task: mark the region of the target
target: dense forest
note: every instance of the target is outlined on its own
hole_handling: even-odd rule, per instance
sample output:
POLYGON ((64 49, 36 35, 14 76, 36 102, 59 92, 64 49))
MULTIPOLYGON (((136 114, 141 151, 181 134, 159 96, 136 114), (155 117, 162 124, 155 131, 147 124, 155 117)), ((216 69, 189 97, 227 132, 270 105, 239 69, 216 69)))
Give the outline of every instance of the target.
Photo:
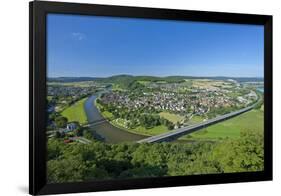
POLYGON ((203 142, 183 143, 179 142, 169 143, 140 144, 134 143, 109 144, 103 143, 93 139, 91 143, 86 145, 77 143, 66 144, 60 139, 50 139, 48 142, 48 160, 47 164, 48 180, 49 183, 86 181, 106 179, 116 179, 137 178, 167 176, 173 176, 199 174, 240 172, 251 171, 259 171, 263 170, 263 134, 250 131, 243 131, 239 139, 225 139, 215 143, 209 142, 203 142))

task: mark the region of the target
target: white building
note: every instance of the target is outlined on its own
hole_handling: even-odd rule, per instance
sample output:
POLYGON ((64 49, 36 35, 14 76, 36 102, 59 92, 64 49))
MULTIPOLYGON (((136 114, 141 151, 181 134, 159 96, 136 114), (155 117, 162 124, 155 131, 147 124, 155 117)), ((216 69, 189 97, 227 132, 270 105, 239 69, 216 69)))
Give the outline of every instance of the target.
POLYGON ((66 126, 67 130, 71 131, 75 131, 73 130, 77 129, 77 127, 76 123, 69 123, 68 125, 67 123, 67 128, 66 126))

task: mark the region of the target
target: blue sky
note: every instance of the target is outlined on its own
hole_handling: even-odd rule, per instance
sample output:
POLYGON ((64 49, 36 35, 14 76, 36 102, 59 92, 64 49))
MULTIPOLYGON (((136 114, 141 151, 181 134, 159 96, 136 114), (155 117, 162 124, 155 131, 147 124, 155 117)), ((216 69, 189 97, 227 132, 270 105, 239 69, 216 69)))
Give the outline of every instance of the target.
POLYGON ((48 14, 47 19, 47 69, 48 77, 63 77, 73 76, 80 77, 84 76, 103 77, 122 74, 164 76, 175 75, 198 76, 220 76, 243 77, 263 77, 263 26, 194 22, 161 20, 141 19, 109 17, 52 14, 48 14))

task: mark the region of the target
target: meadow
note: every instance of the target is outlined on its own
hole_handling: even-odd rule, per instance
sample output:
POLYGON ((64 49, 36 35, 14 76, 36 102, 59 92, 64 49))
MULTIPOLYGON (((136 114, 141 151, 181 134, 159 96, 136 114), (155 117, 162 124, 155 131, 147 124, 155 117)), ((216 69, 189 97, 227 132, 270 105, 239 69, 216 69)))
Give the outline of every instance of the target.
MULTIPOLYGON (((119 128, 127 131, 133 133, 142 135, 151 136, 161 134, 169 131, 167 127, 163 125, 156 126, 148 129, 142 126, 138 126, 134 128, 130 129, 126 126, 126 120, 119 118, 109 121, 112 125, 119 128)), ((104 113, 102 113, 104 117, 105 117, 104 113)))
POLYGON ((224 121, 208 127, 206 128, 185 136, 180 139, 195 140, 216 140, 228 138, 232 138, 234 139, 239 137, 242 131, 252 131, 256 132, 263 133, 264 121, 264 114, 261 107, 261 109, 255 109, 228 120, 224 121))
POLYGON ((86 114, 84 110, 84 104, 87 98, 84 98, 76 102, 72 105, 67 108, 63 111, 62 111, 61 115, 67 118, 69 122, 74 121, 76 121, 82 124, 83 124, 87 123, 87 119, 86 114))
MULTIPOLYGON (((216 141, 221 139, 230 138, 234 139, 239 138, 242 131, 252 131, 262 133, 263 131, 263 122, 264 122, 263 118, 264 113, 263 112, 263 106, 259 109, 255 109, 225 121, 216 124, 200 130, 188 135, 181 137, 180 140, 201 141, 216 141)), ((110 123, 115 126, 125 130, 133 133, 151 136, 161 134, 169 131, 166 126, 162 125, 147 129, 147 128, 140 126, 130 129, 126 125, 126 120, 120 118, 112 120, 113 115, 107 111, 103 111, 102 114, 105 118, 110 119, 110 123)), ((164 118, 165 118, 174 123, 181 121, 183 117, 179 115, 173 114, 166 112, 162 112, 158 114, 164 118)), ((196 124, 203 121, 203 118, 195 115, 190 119, 190 124, 196 124)), ((96 105, 100 106, 99 104, 96 105)))
POLYGON ((163 112, 159 113, 160 117, 162 117, 174 123, 175 124, 178 122, 182 122, 180 121, 184 120, 184 117, 176 114, 174 114, 167 112, 163 112))

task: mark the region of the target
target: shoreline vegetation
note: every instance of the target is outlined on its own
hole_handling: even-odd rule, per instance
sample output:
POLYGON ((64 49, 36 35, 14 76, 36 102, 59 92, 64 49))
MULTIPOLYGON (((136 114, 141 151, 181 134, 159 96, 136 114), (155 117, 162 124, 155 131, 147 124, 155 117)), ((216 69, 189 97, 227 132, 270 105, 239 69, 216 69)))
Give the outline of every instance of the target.
POLYGON ((102 116, 107 120, 107 122, 114 126, 118 128, 120 128, 125 131, 127 131, 131 133, 147 136, 153 136, 146 133, 141 133, 137 131, 131 130, 124 126, 123 127, 121 123, 118 123, 118 119, 113 120, 113 114, 107 111, 105 111, 101 112, 101 108, 102 108, 101 104, 97 103, 96 99, 93 104, 95 104, 95 105, 99 111, 102 116))
MULTIPOLYGON (((133 129, 129 129, 125 124, 126 120, 122 119, 123 118, 113 119, 113 114, 107 111, 105 111, 101 112, 102 105, 98 103, 95 101, 94 103, 98 109, 101 115, 112 125, 125 131, 129 131, 128 132, 140 135, 148 136, 152 136, 168 132, 169 131, 167 127, 163 125, 159 125, 149 129, 144 128, 146 127, 139 126, 133 129)), ((176 116, 178 115, 163 112, 162 115, 165 115, 176 116)))

